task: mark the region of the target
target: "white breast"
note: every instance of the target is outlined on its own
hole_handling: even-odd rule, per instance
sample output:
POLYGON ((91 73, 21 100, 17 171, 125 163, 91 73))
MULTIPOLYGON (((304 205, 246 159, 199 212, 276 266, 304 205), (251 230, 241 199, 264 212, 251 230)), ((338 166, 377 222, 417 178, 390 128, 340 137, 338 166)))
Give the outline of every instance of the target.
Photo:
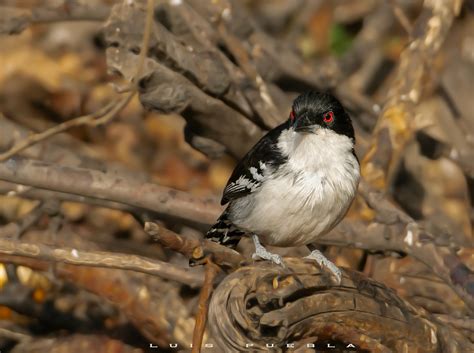
POLYGON ((234 224, 243 229, 258 235, 264 244, 279 246, 298 246, 312 242, 335 226, 343 217, 355 195, 359 179, 359 165, 352 152, 353 144, 351 139, 326 129, 319 129, 316 134, 300 134, 290 130, 283 133, 279 141, 279 147, 288 158, 288 162, 275 173, 267 173, 262 186, 254 193, 246 197, 235 200, 231 206, 232 220, 234 224))

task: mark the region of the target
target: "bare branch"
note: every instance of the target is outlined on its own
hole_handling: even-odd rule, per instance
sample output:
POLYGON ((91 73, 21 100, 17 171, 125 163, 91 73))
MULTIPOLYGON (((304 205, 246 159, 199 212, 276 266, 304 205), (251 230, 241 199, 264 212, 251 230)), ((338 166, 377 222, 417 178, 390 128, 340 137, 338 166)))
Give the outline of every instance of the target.
MULTIPOLYGON (((441 236, 427 232, 416 222, 404 212, 385 199, 382 193, 373 189, 366 183, 362 181, 359 190, 370 207, 376 211, 376 220, 369 225, 361 220, 348 219, 344 220, 330 233, 325 235, 318 239, 318 243, 349 246, 375 251, 392 251, 407 254, 428 266, 433 272, 437 276, 450 286, 464 301, 471 311, 474 310, 474 293, 472 289, 474 282, 474 274, 461 260, 456 253, 461 248, 459 244, 454 245, 454 243, 440 244, 441 236)), ((465 251, 472 250, 472 245, 467 244, 465 251)))
POLYGON ((89 197, 96 199, 119 202, 131 206, 142 208, 179 219, 191 221, 197 224, 210 224, 215 221, 217 215, 221 209, 217 204, 214 199, 194 197, 187 193, 139 180, 134 180, 131 176, 119 175, 114 172, 93 170, 56 165, 38 161, 19 158, 12 158, 5 162, 0 162, 0 180, 23 184, 45 189, 89 197))
MULTIPOLYGON (((226 352, 237 352, 247 349, 257 352, 269 351, 268 345, 279 352, 285 351, 287 343, 294 343, 296 348, 305 348, 306 344, 311 344, 328 340, 341 343, 350 342, 363 349, 373 352, 394 352, 422 350, 428 352, 437 352, 441 349, 447 352, 458 352, 471 346, 469 341, 456 330, 442 324, 421 309, 416 308, 398 297, 395 292, 385 286, 355 272, 346 269, 340 286, 331 285, 328 276, 320 272, 313 263, 299 259, 286 259, 288 270, 264 261, 232 272, 216 289, 210 304, 209 320, 212 336, 226 352)), ((342 352, 344 346, 338 346, 342 352)))
MULTIPOLYGON (((189 344, 188 337, 191 337, 194 320, 179 294, 179 287, 174 281, 163 280, 157 276, 148 276, 132 271, 119 271, 109 268, 73 265, 59 262, 54 265, 54 276, 65 281, 72 283, 79 288, 93 293, 115 305, 142 333, 151 342, 163 345, 174 342, 185 345, 189 344)), ((25 266, 37 271, 50 272, 51 268, 51 262, 32 257, 8 255, 0 255, 0 262, 9 263, 25 266)), ((61 237, 65 239, 67 244, 87 249, 96 247, 65 227, 61 237)), ((42 239, 49 234, 31 231, 24 235, 29 241, 42 239)))
POLYGON ((0 154, 0 162, 9 158, 32 145, 44 140, 54 135, 65 131, 73 127, 84 125, 96 126, 107 123, 115 117, 131 100, 137 91, 138 78, 142 75, 145 60, 148 50, 151 32, 153 13, 153 8, 154 4, 152 0, 147 0, 146 18, 140 54, 138 58, 138 62, 133 80, 134 85, 132 90, 123 97, 115 100, 108 104, 97 112, 78 117, 55 126, 43 132, 32 135, 16 144, 6 152, 0 154))
POLYGON ((145 222, 145 231, 154 239, 159 242, 164 246, 170 249, 178 252, 191 259, 199 259, 207 255, 212 255, 212 261, 221 266, 234 269, 238 267, 244 259, 238 252, 214 242, 204 239, 201 243, 199 240, 186 238, 158 225, 158 224, 151 222, 145 222))
POLYGON ((214 264, 210 258, 206 258, 205 271, 205 278, 203 286, 199 297, 198 310, 196 316, 196 321, 194 330, 192 343, 193 345, 192 349, 192 353, 197 353, 201 352, 201 348, 204 334, 206 326, 210 299, 213 289, 214 281, 216 277, 220 270, 220 268, 214 264))
POLYGON ((3 327, 0 327, 0 337, 11 339, 20 342, 29 342, 32 340, 32 336, 29 335, 21 332, 17 332, 3 327))
POLYGON ((41 260, 68 264, 72 265, 130 270, 157 276, 189 285, 194 287, 201 286, 203 282, 203 278, 197 275, 188 269, 182 268, 175 265, 158 260, 145 258, 141 256, 115 253, 100 251, 89 251, 71 248, 52 248, 43 244, 22 242, 2 238, 0 241, 0 254, 7 255, 27 257, 41 260))
POLYGON ((102 21, 106 19, 110 11, 110 7, 106 5, 102 5, 95 3, 93 7, 85 1, 79 0, 67 0, 57 4, 55 8, 40 6, 35 6, 30 10, 22 8, 18 8, 7 6, 0 6, 0 13, 2 13, 0 20, 0 34, 19 34, 26 28, 31 25, 37 23, 68 21, 102 21))
POLYGON ((47 200, 48 206, 42 201, 38 202, 29 213, 24 216, 19 220, 0 227, 0 237, 10 237, 18 239, 27 229, 38 222, 41 217, 45 212, 45 207, 47 208, 52 205, 57 203, 55 200, 47 200))

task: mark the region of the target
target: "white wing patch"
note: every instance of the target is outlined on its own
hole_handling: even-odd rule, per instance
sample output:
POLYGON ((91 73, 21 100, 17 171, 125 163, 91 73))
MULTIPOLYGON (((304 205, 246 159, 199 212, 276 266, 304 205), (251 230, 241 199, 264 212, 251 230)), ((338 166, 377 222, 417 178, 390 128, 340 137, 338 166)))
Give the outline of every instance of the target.
POLYGON ((265 179, 265 172, 268 168, 265 162, 259 161, 258 165, 254 167, 250 167, 245 174, 240 175, 238 179, 228 184, 224 191, 224 198, 232 199, 234 194, 247 194, 255 192, 262 184, 265 179))
POLYGON ((259 182, 263 180, 263 175, 258 173, 258 172, 257 168, 253 167, 252 166, 249 170, 252 176, 255 181, 259 182))
POLYGON ((247 189, 251 191, 251 192, 255 191, 258 187, 260 183, 255 181, 255 182, 250 180, 243 175, 241 176, 234 182, 228 185, 229 186, 225 189, 225 193, 232 193, 247 189))

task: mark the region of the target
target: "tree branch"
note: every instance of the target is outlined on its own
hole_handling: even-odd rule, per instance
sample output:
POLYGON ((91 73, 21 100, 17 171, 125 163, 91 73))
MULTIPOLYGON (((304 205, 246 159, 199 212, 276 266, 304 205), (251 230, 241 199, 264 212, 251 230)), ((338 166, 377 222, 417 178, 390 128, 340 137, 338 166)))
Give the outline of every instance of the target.
POLYGON ((192 353, 200 353, 204 334, 206 326, 208 314, 210 297, 211 297, 213 289, 214 281, 216 277, 220 270, 220 268, 214 264, 210 258, 206 258, 205 271, 205 279, 201 291, 199 298, 198 306, 198 310, 196 316, 196 321, 194 330, 192 343, 193 345, 192 349, 192 353))
POLYGON ((23 140, 18 142, 7 151, 0 154, 0 162, 5 160, 33 145, 50 137, 74 127, 85 125, 96 126, 107 123, 115 117, 121 110, 127 106, 137 92, 138 84, 138 78, 141 77, 146 56, 148 51, 152 25, 154 4, 153 0, 147 0, 146 16, 144 27, 140 54, 138 58, 135 74, 132 79, 133 86, 131 91, 127 93, 122 97, 114 100, 96 112, 82 116, 66 121, 40 133, 32 134, 23 140))
POLYGON ((130 176, 118 175, 114 172, 93 170, 52 164, 38 161, 14 157, 5 162, 0 162, 0 180, 23 184, 39 188, 104 200, 119 202, 133 207, 142 208, 182 220, 188 220, 200 225, 209 224, 215 221, 217 215, 221 210, 214 199, 194 197, 187 193, 150 183, 143 182, 134 179, 130 176))
POLYGON ((190 259, 199 259, 208 255, 212 255, 212 261, 225 268, 229 268, 234 269, 239 267, 244 258, 236 251, 211 241, 205 239, 201 241, 184 237, 165 228, 160 227, 158 224, 151 222, 145 222, 144 230, 154 239, 159 242, 164 246, 172 250, 180 253, 190 259))
POLYGON ((100 5, 96 1, 92 7, 87 1, 81 0, 64 0, 60 2, 55 2, 56 7, 33 6, 31 10, 6 6, 0 6, 0 12, 2 15, 0 21, 0 33, 5 34, 19 34, 30 25, 36 23, 68 21, 102 21, 106 19, 110 12, 110 7, 106 5, 100 5))
POLYGON ((89 251, 72 248, 63 247, 59 248, 53 248, 43 244, 22 242, 2 238, 0 241, 0 256, 4 262, 9 262, 8 258, 4 258, 2 255, 18 256, 32 258, 40 260, 73 265, 103 268, 109 268, 129 270, 153 275, 172 280, 194 287, 200 287, 203 283, 203 278, 186 268, 181 268, 172 264, 158 260, 146 258, 141 256, 100 251, 89 251))
POLYGON ((266 352, 270 347, 279 353, 288 349, 286 344, 294 344, 294 348, 304 348, 308 344, 315 344, 317 348, 327 348, 324 342, 332 342, 342 351, 346 343, 353 343, 360 349, 365 349, 371 352, 391 352, 412 351, 437 352, 441 350, 448 352, 468 351, 471 344, 460 332, 437 321, 422 309, 417 309, 398 297, 393 290, 354 271, 345 269, 341 286, 332 286, 328 277, 311 262, 300 259, 285 259, 289 269, 285 269, 266 262, 260 262, 254 265, 241 268, 228 276, 215 290, 210 304, 209 321, 212 336, 218 345, 227 352, 238 352, 249 349, 255 352, 266 352))

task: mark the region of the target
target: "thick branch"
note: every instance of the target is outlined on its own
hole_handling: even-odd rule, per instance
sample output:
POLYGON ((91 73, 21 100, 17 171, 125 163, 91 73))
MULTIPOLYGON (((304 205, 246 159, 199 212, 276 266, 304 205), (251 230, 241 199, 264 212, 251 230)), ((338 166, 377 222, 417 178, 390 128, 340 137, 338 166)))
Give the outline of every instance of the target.
MULTIPOLYGON (((54 275, 58 278, 72 283, 79 288, 89 291, 107 300, 119 308, 124 315, 152 342, 163 345, 173 341, 185 345, 189 344, 189 337, 191 337, 194 321, 179 294, 179 288, 174 281, 163 280, 157 276, 148 276, 132 271, 119 271, 110 268, 75 265, 59 262, 54 265, 54 275)), ((32 257, 9 255, 0 255, 0 261, 25 266, 38 271, 51 271, 51 262, 32 257)), ((66 244, 72 252, 71 245, 85 249, 96 248, 96 247, 65 227, 59 238, 66 240, 66 244)), ((23 236, 34 246, 38 240, 44 241, 48 233, 30 231, 23 236)), ((26 250, 35 249, 30 247, 26 250)))
POLYGON ((55 2, 56 7, 33 6, 31 10, 6 6, 0 6, 0 12, 2 15, 0 19, 0 33, 5 34, 17 34, 21 32, 30 25, 36 23, 67 21, 102 21, 106 19, 110 11, 110 7, 96 2, 91 6, 90 2, 86 0, 65 0, 60 2, 55 2))
MULTIPOLYGON (((474 274, 460 259, 455 252, 461 247, 450 242, 442 244, 440 235, 429 234, 416 222, 404 212, 388 201, 381 192, 373 189, 367 183, 362 182, 359 189, 362 195, 370 207, 376 211, 375 221, 368 225, 365 221, 349 219, 344 220, 336 227, 334 231, 318 239, 318 243, 324 243, 334 245, 352 246, 373 251, 393 251, 409 255, 431 268, 433 273, 445 281, 464 301, 470 309, 474 311, 474 274)), ((464 250, 472 249, 471 245, 465 244, 469 246, 464 250)))
POLYGON ((437 352, 442 350, 449 353, 469 348, 470 343, 457 331, 437 322, 421 309, 416 309, 398 297, 394 291, 353 271, 345 270, 341 286, 332 286, 327 276, 319 272, 315 265, 310 262, 299 259, 286 259, 289 270, 264 262, 242 268, 231 274, 222 282, 214 292, 210 307, 209 320, 212 336, 226 352, 237 352, 249 349, 255 352, 269 351, 268 345, 277 352, 286 351, 288 343, 293 344, 295 348, 304 347, 308 344, 320 344, 329 341, 341 348, 350 343, 373 352, 393 352, 410 351, 437 352))
POLYGON ((203 281, 202 276, 192 273, 189 269, 181 268, 175 265, 158 260, 146 258, 141 256, 100 251, 89 251, 63 247, 59 248, 53 248, 43 244, 22 242, 6 239, 0 239, 0 258, 4 261, 8 262, 8 258, 2 258, 2 255, 18 256, 31 258, 46 261, 63 263, 73 265, 130 270, 157 276, 196 287, 202 285, 203 281))
POLYGON ((423 231, 415 222, 408 224, 399 223, 388 225, 375 222, 369 225, 362 221, 350 220, 345 220, 330 233, 319 238, 317 243, 340 246, 350 246, 371 251, 392 251, 409 255, 428 266, 433 272, 452 288, 471 310, 474 310, 474 294, 473 290, 474 276, 472 272, 461 260, 451 248, 438 246, 435 243, 435 236, 423 231))
POLYGON ((52 199, 63 201, 68 201, 88 204, 96 206, 119 210, 132 213, 140 212, 141 210, 138 208, 120 203, 77 195, 35 188, 18 184, 8 182, 0 181, 0 194, 3 194, 14 197, 14 196, 34 200, 39 200, 46 201, 52 199))
POLYGON ((149 183, 144 183, 133 179, 129 176, 119 175, 114 173, 56 165, 38 161, 19 158, 12 158, 0 164, 0 180, 23 184, 39 188, 84 196, 97 199, 119 202, 128 205, 153 211, 180 219, 190 220, 198 224, 210 224, 215 221, 216 217, 220 210, 214 199, 205 199, 191 196, 187 193, 149 183))

